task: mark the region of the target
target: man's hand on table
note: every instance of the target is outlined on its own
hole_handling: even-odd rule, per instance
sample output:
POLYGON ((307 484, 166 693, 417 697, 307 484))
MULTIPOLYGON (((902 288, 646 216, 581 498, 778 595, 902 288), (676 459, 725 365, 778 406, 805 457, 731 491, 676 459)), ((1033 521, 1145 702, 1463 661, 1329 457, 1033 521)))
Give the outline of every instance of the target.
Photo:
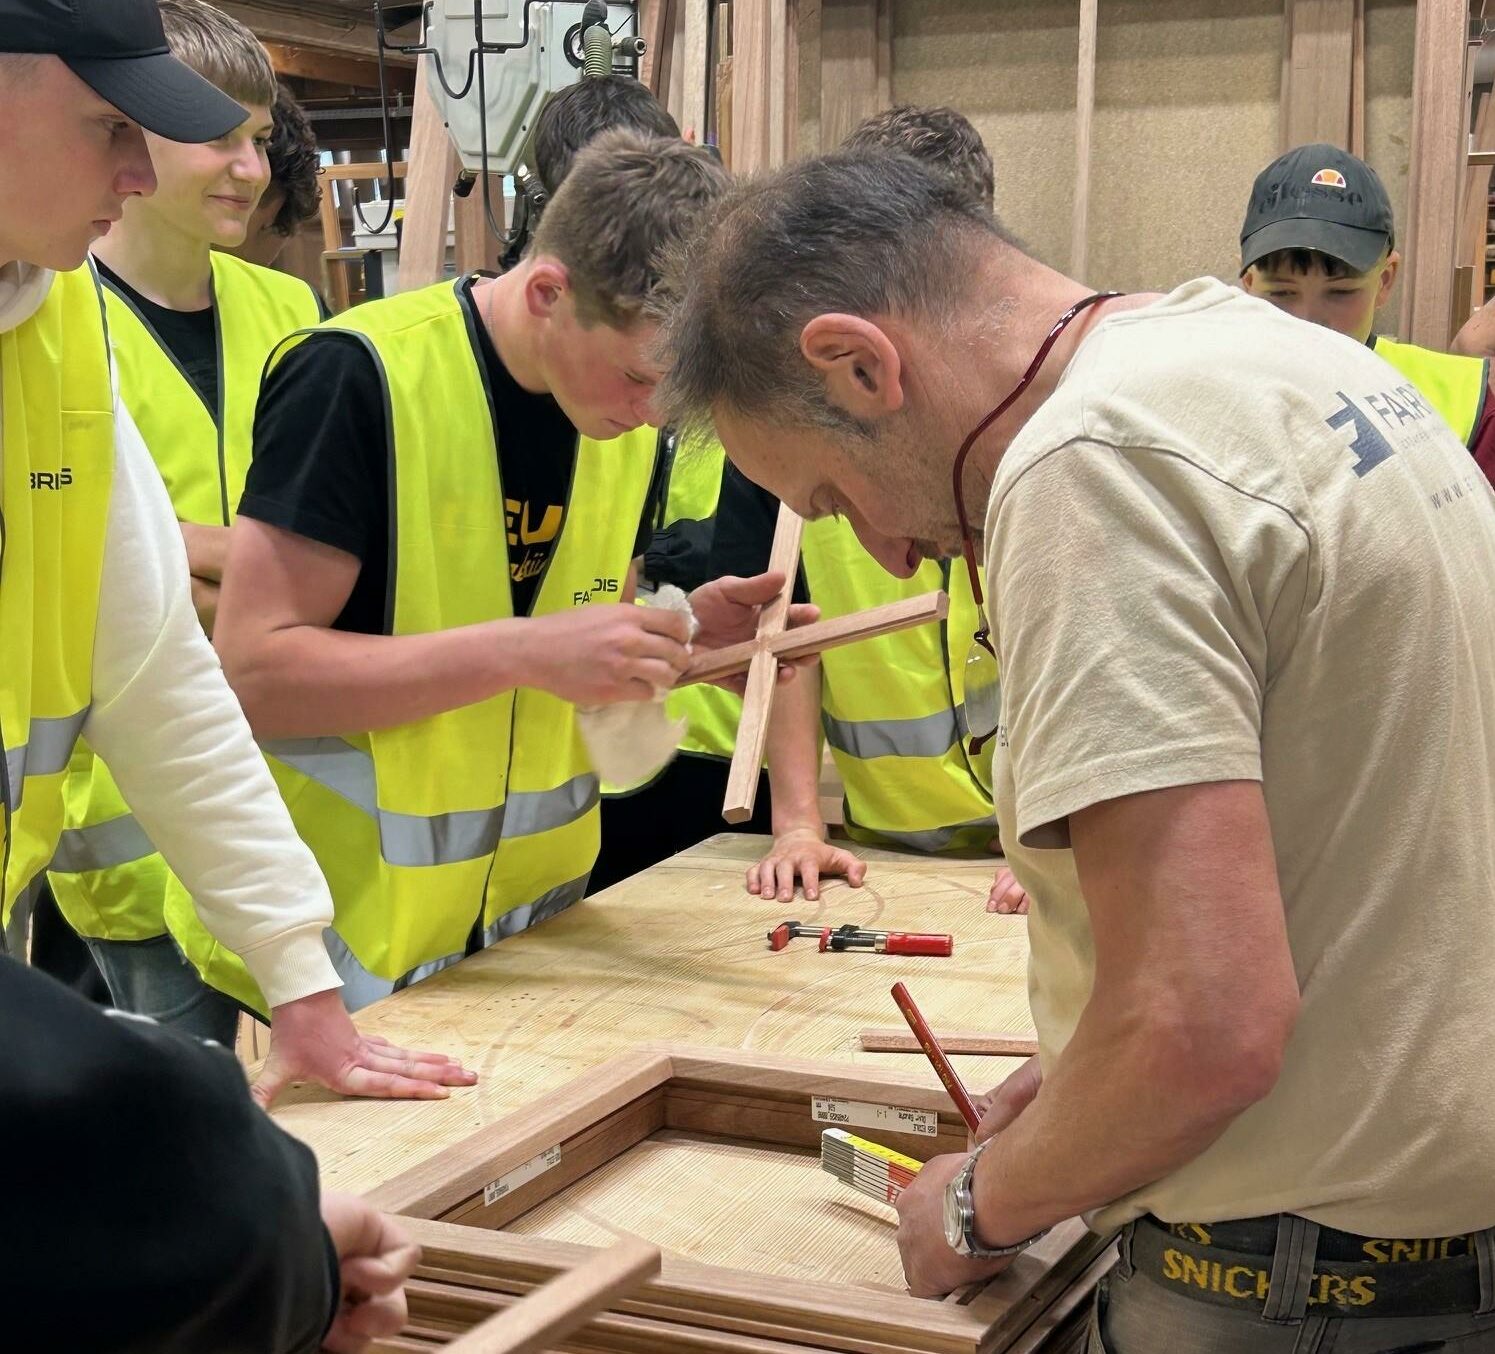
POLYGON ((929 1160, 895 1204, 899 1215, 898 1243, 909 1290, 915 1297, 939 1297, 965 1285, 989 1279, 1007 1268, 1015 1257, 1003 1257, 993 1260, 977 1260, 957 1254, 946 1242, 944 1231, 944 1198, 947 1185, 958 1175, 968 1159, 962 1154, 946 1154, 929 1160))
POLYGON ((1004 865, 997 873, 991 887, 986 905, 986 912, 1006 915, 1026 915, 1029 910, 1029 896, 1016 880, 1012 871, 1004 865))
POLYGON ((793 901, 796 879, 803 881, 803 894, 807 901, 818 901, 820 880, 824 876, 842 876, 852 888, 860 887, 865 877, 866 865, 849 851, 826 841, 823 831, 810 825, 779 832, 762 861, 750 867, 746 873, 747 891, 764 899, 775 899, 784 903, 793 901))
POLYGON ((336 990, 318 993, 272 1009, 271 1045, 263 1068, 250 1089, 261 1107, 267 1109, 288 1083, 309 1080, 346 1095, 380 1098, 432 1099, 447 1098, 447 1086, 471 1087, 478 1077, 444 1054, 405 1050, 378 1036, 360 1035, 336 990))
POLYGON ((329 1193, 322 1197, 321 1215, 339 1259, 340 1293, 337 1313, 321 1347, 332 1354, 360 1354, 375 1340, 398 1335, 409 1317, 404 1287, 421 1259, 421 1250, 396 1223, 357 1196, 329 1193))

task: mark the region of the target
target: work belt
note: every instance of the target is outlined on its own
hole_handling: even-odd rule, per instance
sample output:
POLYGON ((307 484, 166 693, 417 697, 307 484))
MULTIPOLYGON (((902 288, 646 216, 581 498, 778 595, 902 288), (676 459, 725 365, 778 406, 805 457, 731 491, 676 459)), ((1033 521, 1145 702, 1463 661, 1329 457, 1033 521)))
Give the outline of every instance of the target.
POLYGON ((1122 1238, 1122 1264, 1182 1297, 1253 1313, 1271 1322, 1300 1322, 1306 1313, 1350 1318, 1435 1317, 1495 1311, 1495 1229, 1450 1237, 1411 1239, 1373 1238, 1323 1227, 1293 1214, 1218 1223, 1165 1223, 1148 1215, 1129 1225, 1122 1238))

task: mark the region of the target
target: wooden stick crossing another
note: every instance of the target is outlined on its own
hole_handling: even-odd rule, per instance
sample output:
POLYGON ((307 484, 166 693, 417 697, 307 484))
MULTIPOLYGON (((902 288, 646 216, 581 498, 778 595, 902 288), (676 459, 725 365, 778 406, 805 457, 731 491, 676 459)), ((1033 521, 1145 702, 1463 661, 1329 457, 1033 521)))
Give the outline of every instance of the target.
POLYGON ((627 1237, 577 1268, 559 1275, 508 1309, 489 1318, 445 1347, 456 1354, 544 1354, 614 1302, 660 1272, 662 1260, 659 1248, 634 1237, 627 1237))
MULTIPOLYGON (((936 591, 861 611, 797 627, 768 642, 779 662, 800 658, 847 644, 946 618, 949 602, 947 593, 936 591)), ((699 653, 676 685, 682 686, 705 681, 713 681, 745 671, 764 646, 763 640, 752 640, 699 653)))
MULTIPOLYGON (((1036 1055, 1038 1051, 1037 1039, 1029 1035, 1007 1034, 985 1034, 936 1031, 935 1036, 941 1048, 948 1054, 1025 1057, 1036 1055)), ((919 1053, 923 1051, 917 1039, 906 1030, 882 1029, 863 1029, 859 1035, 860 1049, 865 1052, 894 1053, 919 1053)))

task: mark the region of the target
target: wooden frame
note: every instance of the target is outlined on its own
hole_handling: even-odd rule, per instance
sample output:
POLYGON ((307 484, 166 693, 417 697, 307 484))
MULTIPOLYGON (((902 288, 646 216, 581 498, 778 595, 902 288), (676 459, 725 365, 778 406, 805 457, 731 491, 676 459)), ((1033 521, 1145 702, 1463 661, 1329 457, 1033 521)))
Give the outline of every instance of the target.
MULTIPOLYGON (((780 1148, 799 1156, 817 1153, 822 1125, 811 1113, 815 1097, 902 1108, 936 1126, 933 1135, 882 1127, 868 1132, 885 1145, 921 1159, 967 1148, 966 1128, 943 1091, 904 1073, 784 1059, 740 1051, 653 1044, 612 1061, 384 1184, 367 1196, 377 1207, 406 1216, 426 1254, 410 1291, 412 1321, 419 1329, 453 1332, 476 1322, 594 1252, 593 1248, 499 1230, 659 1132, 672 1131, 780 1148)), ((997 1279, 936 1303, 892 1291, 818 1279, 767 1276, 666 1254, 660 1275, 590 1328, 586 1348, 595 1350, 704 1349, 769 1351, 805 1346, 863 1354, 990 1354, 1022 1348, 1022 1336, 1078 1284, 1094 1284, 1109 1265, 1109 1244, 1076 1221, 1059 1226, 997 1279), (653 1326, 655 1343, 641 1341, 640 1322, 653 1326)))

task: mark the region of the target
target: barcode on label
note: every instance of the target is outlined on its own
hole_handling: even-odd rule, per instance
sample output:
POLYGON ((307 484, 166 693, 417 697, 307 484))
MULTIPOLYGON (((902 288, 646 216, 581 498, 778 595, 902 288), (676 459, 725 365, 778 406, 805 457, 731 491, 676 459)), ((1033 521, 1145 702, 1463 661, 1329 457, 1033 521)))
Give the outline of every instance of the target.
POLYGON ((560 1162, 562 1154, 560 1145, 556 1145, 488 1184, 484 1188, 484 1206, 492 1205, 514 1190, 552 1168, 560 1162))
POLYGON ((938 1132, 938 1114, 933 1111, 824 1097, 812 1097, 812 1117, 817 1122, 839 1125, 889 1129, 934 1137, 938 1132))

